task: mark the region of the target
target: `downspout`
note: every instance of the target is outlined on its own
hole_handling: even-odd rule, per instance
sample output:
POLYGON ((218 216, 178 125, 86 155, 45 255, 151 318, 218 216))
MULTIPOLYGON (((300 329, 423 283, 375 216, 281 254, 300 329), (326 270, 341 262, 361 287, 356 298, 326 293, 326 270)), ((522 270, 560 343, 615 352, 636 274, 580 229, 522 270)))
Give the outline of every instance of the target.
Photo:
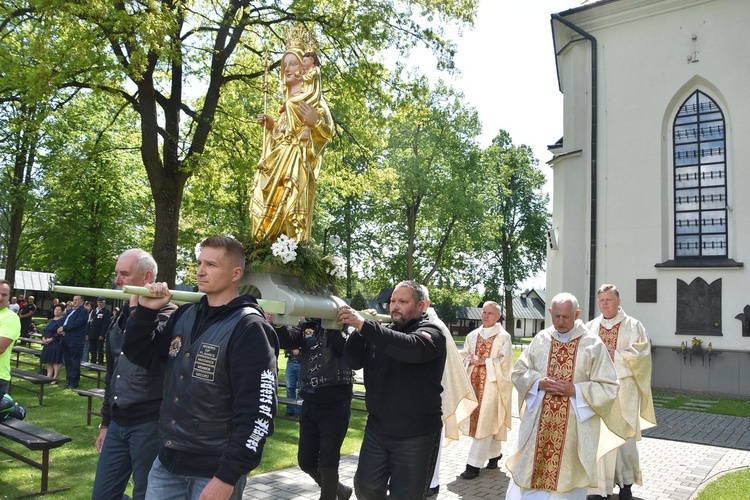
POLYGON ((591 183, 590 188, 591 192, 590 209, 591 213, 590 234, 590 269, 589 302, 589 318, 594 318, 596 314, 596 292, 597 288, 596 271, 597 239, 597 150, 598 128, 597 110, 598 94, 597 63, 597 42, 595 37, 558 14, 552 14, 552 19, 559 22, 580 35, 591 43, 591 136, 590 153, 591 163, 590 167, 591 173, 591 183))

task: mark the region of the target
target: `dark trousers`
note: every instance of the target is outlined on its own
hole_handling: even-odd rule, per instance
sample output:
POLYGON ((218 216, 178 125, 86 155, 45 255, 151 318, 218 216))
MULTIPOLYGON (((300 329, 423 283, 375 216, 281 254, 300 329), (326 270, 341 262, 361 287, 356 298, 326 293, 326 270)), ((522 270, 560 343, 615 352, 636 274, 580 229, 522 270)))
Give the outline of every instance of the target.
POLYGON ((93 337, 88 340, 89 344, 89 348, 90 362, 93 363, 103 365, 104 363, 104 339, 101 340, 97 337, 93 337))
POLYGON ((301 469, 313 478, 321 488, 320 500, 335 500, 339 489, 339 476, 338 472, 340 456, 340 450, 348 429, 351 411, 351 396, 343 401, 330 404, 323 404, 317 405, 304 401, 302 405, 299 423, 298 463, 301 469))
POLYGON ((80 365, 83 353, 83 340, 69 343, 67 338, 65 338, 62 343, 63 359, 66 371, 66 387, 78 388, 80 377, 80 365))
POLYGON ((395 438, 380 436, 373 432, 368 421, 366 426, 357 469, 354 479, 354 485, 357 498, 361 500, 379 500, 389 498, 393 500, 416 500, 425 498, 434 468, 438 449, 441 429, 427 435, 410 438, 395 438))

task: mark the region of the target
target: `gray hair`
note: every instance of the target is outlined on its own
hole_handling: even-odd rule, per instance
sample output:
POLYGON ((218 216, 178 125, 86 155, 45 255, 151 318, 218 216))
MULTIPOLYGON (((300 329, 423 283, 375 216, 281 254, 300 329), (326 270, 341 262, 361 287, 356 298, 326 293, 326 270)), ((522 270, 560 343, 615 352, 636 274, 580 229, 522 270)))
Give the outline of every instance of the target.
POLYGON ((578 299, 572 294, 568 292, 563 292, 554 296, 550 304, 550 308, 555 304, 562 304, 568 302, 570 302, 574 311, 579 311, 580 309, 578 299))
POLYGON ((487 301, 483 303, 483 308, 487 306, 490 306, 496 309, 498 315, 502 316, 502 309, 500 305, 497 302, 493 301, 487 301))
POLYGON ((428 300, 425 294, 426 289, 427 288, 413 280, 407 280, 399 283, 395 286, 394 291, 396 287, 397 288, 404 287, 408 288, 412 290, 412 294, 417 303, 426 300, 428 300))
POLYGON ((138 248, 133 248, 125 251, 120 255, 120 259, 127 256, 135 256, 136 259, 133 268, 134 272, 145 274, 146 272, 151 271, 153 277, 152 280, 156 281, 158 266, 152 255, 146 251, 138 248))

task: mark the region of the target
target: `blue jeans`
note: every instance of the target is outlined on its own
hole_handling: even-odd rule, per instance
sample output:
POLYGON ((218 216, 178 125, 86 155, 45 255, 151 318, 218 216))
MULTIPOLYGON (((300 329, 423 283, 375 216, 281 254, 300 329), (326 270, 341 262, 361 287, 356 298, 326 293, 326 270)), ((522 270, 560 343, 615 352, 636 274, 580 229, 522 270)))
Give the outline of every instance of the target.
MULTIPOLYGON (((146 495, 146 499, 159 500, 198 500, 202 491, 212 478, 199 477, 193 476, 184 476, 171 473, 163 466, 157 457, 154 461, 148 480, 148 489, 146 495)), ((242 500, 243 492, 246 482, 246 476, 241 476, 228 500, 242 500)))
POLYGON ((392 500, 411 500, 425 498, 434 467, 439 444, 440 430, 428 435, 409 438, 395 438, 380 436, 373 432, 368 422, 361 447, 358 465, 354 479, 354 485, 357 498, 371 500, 390 498, 392 500))
MULTIPOLYGON (((285 371, 285 376, 286 392, 287 398, 297 399, 297 395, 300 384, 300 363, 289 361, 287 364, 285 371)), ((301 412, 300 405, 287 405, 286 416, 299 416, 301 412)))
POLYGON ((107 499, 122 499, 132 473, 134 486, 133 491, 133 500, 141 500, 145 498, 149 472, 158 452, 160 444, 158 429, 158 419, 150 422, 128 426, 120 426, 115 421, 110 422, 98 461, 92 496, 92 500, 107 499))

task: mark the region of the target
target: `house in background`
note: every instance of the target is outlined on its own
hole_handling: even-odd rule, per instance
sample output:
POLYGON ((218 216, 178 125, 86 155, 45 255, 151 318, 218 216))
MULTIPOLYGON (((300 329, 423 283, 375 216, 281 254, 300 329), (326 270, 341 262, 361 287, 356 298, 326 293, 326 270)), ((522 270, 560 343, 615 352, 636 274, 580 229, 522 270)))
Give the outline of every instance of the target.
MULTIPOLYGON (((540 331, 545 328, 546 294, 546 290, 540 290, 532 289, 524 292, 518 296, 514 296, 513 303, 514 326, 512 331, 514 337, 533 337, 540 331)), ((511 332, 510 326, 506 324, 505 329, 509 332, 511 332)))
POLYGON ((750 197, 744 195, 750 180, 750 107, 749 2, 745 0, 602 0, 552 15, 551 23, 559 86, 564 95, 563 139, 549 149, 553 154, 553 215, 547 266, 547 290, 552 294, 569 290, 579 298, 585 321, 597 315, 596 290, 603 282, 619 286, 625 311, 643 322, 653 342, 653 386, 750 396, 750 281, 745 264, 750 258, 750 197), (702 341, 701 349, 691 352, 693 336, 702 341))

